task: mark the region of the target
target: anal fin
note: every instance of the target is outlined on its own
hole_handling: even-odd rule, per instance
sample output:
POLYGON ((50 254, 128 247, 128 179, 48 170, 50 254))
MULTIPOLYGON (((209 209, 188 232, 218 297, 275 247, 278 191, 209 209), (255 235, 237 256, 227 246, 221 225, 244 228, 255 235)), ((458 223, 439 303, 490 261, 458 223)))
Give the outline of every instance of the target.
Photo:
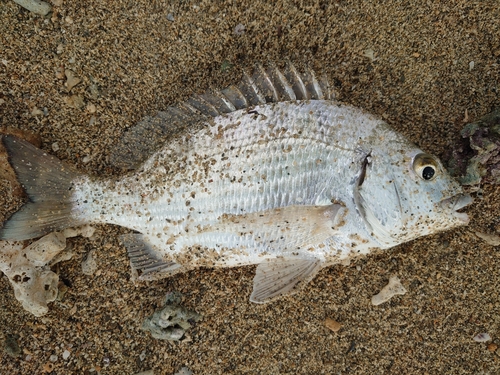
POLYGON ((144 235, 140 234, 126 234, 121 236, 120 235, 120 240, 126 248, 130 260, 131 266, 134 271, 140 272, 138 279, 142 281, 146 281, 155 280, 170 276, 182 270, 182 266, 172 261, 168 261, 164 260, 160 253, 148 242, 144 235))
POLYGON ((266 303, 277 297, 284 295, 290 295, 297 292, 315 276, 322 266, 322 261, 315 259, 280 258, 265 261, 258 265, 254 279, 253 286, 253 291, 249 301, 256 303, 266 303))

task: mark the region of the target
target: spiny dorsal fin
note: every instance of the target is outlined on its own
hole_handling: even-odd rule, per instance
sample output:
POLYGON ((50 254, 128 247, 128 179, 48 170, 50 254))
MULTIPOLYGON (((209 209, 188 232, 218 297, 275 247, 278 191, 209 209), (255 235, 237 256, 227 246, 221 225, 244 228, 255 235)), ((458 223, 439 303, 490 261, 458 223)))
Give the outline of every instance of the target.
POLYGON ((299 73, 289 61, 282 73, 275 65, 271 65, 266 69, 258 63, 251 76, 244 72, 241 81, 236 85, 232 85, 219 91, 210 90, 202 94, 194 95, 184 103, 169 107, 163 112, 159 112, 153 117, 147 116, 126 132, 123 138, 114 148, 110 156, 110 163, 118 168, 129 169, 135 169, 162 146, 167 139, 180 133, 188 127, 195 129, 207 119, 239 110, 271 102, 302 100, 333 100, 334 96, 325 77, 318 79, 313 71, 307 67, 303 73, 299 73))

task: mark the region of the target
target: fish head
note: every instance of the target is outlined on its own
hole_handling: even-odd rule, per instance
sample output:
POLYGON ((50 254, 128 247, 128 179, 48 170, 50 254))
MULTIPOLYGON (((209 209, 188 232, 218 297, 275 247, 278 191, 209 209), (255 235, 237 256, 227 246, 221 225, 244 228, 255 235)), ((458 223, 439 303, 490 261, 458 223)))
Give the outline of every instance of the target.
POLYGON ((467 214, 457 211, 473 202, 469 194, 465 194, 461 186, 450 176, 437 158, 424 152, 411 144, 397 142, 390 144, 369 151, 365 155, 354 192, 354 198, 357 209, 372 236, 384 247, 388 248, 415 238, 467 224, 469 220, 467 214))

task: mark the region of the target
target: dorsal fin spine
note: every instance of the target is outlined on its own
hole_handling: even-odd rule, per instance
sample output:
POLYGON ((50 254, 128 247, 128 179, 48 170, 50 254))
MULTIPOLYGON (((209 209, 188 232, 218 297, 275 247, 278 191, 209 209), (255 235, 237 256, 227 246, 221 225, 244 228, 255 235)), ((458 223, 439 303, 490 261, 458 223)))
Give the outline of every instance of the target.
POLYGON ((327 79, 322 75, 319 81, 312 69, 306 68, 303 73, 299 73, 291 63, 287 62, 285 70, 281 71, 274 65, 270 65, 266 71, 261 64, 257 64, 251 76, 243 71, 243 76, 238 84, 229 86, 219 91, 207 91, 202 94, 196 94, 184 102, 169 108, 153 117, 146 116, 135 126, 129 129, 122 139, 115 147, 110 156, 111 164, 120 168, 135 169, 163 145, 167 138, 192 126, 201 126, 208 118, 272 102, 296 100, 309 100, 334 99, 327 79))

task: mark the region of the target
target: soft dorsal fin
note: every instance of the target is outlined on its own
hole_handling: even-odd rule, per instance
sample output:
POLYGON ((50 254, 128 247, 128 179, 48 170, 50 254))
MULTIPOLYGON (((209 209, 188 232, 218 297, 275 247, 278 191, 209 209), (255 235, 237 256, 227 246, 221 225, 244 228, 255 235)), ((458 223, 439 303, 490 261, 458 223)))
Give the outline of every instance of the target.
POLYGON ((218 91, 210 90, 202 94, 194 95, 184 103, 169 107, 164 111, 159 112, 153 117, 147 116, 127 131, 120 142, 115 145, 110 155, 110 163, 116 167, 126 169, 135 169, 161 147, 167 139, 182 132, 188 127, 195 129, 208 119, 214 117, 235 111, 271 102, 301 100, 331 100, 335 98, 325 77, 318 79, 313 71, 307 68, 301 74, 290 62, 282 72, 275 65, 271 65, 266 69, 258 63, 252 75, 245 73, 239 83, 218 91))

